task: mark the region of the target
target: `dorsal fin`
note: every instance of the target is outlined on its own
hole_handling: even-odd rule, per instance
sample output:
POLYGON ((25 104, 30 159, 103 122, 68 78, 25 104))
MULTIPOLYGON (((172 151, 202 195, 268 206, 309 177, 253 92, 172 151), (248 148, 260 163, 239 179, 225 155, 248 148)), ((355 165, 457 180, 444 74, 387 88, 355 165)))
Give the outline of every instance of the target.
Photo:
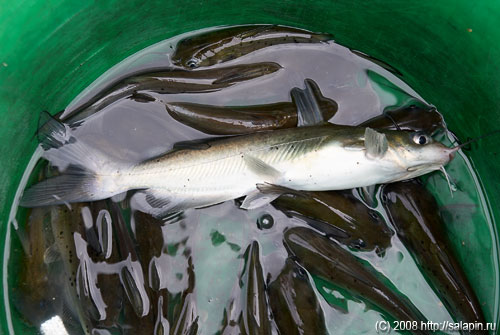
POLYGON ((320 95, 321 95, 320 91, 317 85, 312 79, 307 79, 304 81, 305 87, 303 90, 296 87, 291 90, 290 93, 292 100, 296 105, 297 111, 298 122, 297 127, 307 126, 311 126, 321 124, 325 122, 322 112, 319 106, 315 92, 320 95))

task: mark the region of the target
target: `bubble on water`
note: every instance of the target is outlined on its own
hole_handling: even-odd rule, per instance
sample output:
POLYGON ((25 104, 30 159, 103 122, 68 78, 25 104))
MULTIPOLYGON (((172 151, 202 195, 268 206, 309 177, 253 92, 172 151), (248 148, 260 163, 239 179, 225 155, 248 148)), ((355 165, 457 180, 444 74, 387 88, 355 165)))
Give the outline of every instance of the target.
POLYGON ((274 224, 274 219, 270 214, 266 213, 264 214, 262 214, 257 220, 257 225, 259 229, 270 229, 274 224))

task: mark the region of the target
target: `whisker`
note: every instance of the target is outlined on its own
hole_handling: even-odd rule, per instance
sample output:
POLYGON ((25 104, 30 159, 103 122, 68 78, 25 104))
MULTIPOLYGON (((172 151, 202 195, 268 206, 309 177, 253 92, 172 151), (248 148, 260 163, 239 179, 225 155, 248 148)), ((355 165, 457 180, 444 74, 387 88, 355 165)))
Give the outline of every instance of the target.
POLYGON ((445 177, 448 184, 451 196, 453 199, 453 191, 449 177, 449 176, 446 171, 444 167, 445 166, 440 166, 440 171, 442 171, 445 177))

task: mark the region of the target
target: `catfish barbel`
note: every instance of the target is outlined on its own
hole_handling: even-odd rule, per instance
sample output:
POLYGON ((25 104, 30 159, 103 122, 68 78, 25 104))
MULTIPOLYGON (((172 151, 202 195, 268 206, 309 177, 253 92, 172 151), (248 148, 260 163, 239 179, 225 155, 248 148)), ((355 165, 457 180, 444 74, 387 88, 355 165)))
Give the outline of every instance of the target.
POLYGON ((210 140, 202 143, 194 142, 192 149, 187 146, 137 164, 114 160, 96 148, 91 147, 74 137, 70 127, 51 118, 39 128, 39 140, 45 150, 44 157, 64 171, 62 175, 42 181, 26 191, 21 200, 21 206, 30 207, 105 199, 130 190, 139 190, 136 194, 141 203, 153 214, 161 215, 190 208, 199 208, 246 196, 241 207, 247 209, 256 208, 273 200, 280 195, 269 191, 273 184, 297 190, 316 191, 349 189, 410 179, 441 168, 449 162, 458 148, 449 148, 420 133, 386 130, 378 132, 370 128, 328 125, 284 129, 210 140))

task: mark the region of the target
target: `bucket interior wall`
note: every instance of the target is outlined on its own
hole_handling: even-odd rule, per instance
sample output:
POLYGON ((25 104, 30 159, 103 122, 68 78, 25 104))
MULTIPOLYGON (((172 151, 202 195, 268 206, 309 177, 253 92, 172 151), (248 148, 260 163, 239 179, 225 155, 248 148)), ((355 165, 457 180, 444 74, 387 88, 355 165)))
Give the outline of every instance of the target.
MULTIPOLYGON (((333 34, 336 41, 389 63, 401 71, 405 81, 443 114, 449 128, 463 140, 500 128, 500 43, 500 2, 491 0, 477 2, 464 0, 420 1, 393 0, 355 1, 350 0, 328 1, 323 0, 255 1, 236 0, 228 1, 135 1, 137 0, 84 2, 67 0, 35 1, 11 0, 0 7, 0 241, 5 241, 9 213, 14 194, 23 172, 37 144, 34 136, 40 111, 47 110, 53 114, 61 110, 83 89, 105 71, 128 56, 152 44, 181 33, 210 26, 255 23, 271 23, 288 25, 333 34)), ((500 136, 494 136, 482 141, 468 152, 486 193, 497 225, 500 220, 500 179, 498 175, 500 136)), ((476 274, 465 266, 473 285, 475 281, 491 281, 491 286, 498 285, 490 268, 476 274)), ((0 303, 0 333, 7 332, 3 299, 0 303)), ((490 257, 490 250, 484 250, 484 254, 473 257, 490 257)), ((495 313, 487 312, 488 320, 496 319, 495 313)), ((460 259, 466 257, 467 249, 461 249, 460 259)), ((486 230, 476 234, 490 234, 486 230)))

